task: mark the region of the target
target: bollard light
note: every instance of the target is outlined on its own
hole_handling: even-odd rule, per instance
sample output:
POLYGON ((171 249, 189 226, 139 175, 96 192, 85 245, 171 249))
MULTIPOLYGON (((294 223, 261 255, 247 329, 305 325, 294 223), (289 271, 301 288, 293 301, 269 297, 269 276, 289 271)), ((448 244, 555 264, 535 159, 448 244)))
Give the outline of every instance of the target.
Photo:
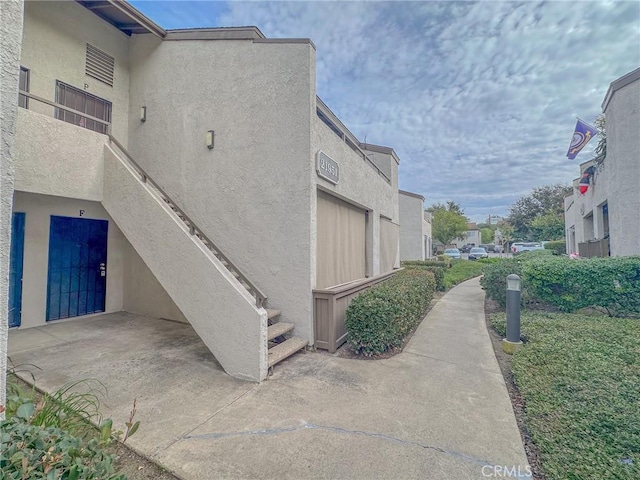
POLYGON ((506 339, 503 339, 503 349, 505 353, 512 354, 522 346, 520 338, 520 316, 521 280, 519 276, 515 274, 511 274, 507 276, 506 283, 507 283, 506 290, 507 324, 507 332, 506 339))
POLYGON ((507 276, 507 290, 516 291, 520 291, 521 289, 521 280, 519 276, 515 274, 511 274, 507 276))

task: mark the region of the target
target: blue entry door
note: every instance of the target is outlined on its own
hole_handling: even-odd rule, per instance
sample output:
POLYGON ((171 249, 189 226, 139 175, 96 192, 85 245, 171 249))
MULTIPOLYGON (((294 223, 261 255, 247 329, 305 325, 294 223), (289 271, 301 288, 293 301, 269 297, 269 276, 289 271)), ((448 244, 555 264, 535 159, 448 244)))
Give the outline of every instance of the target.
POLYGON ((21 322, 22 288, 25 226, 25 213, 15 212, 12 218, 9 279, 9 302, 8 323, 9 327, 15 327, 20 326, 21 322))
POLYGON ((56 216, 51 216, 49 247, 49 258, 47 300, 47 321, 84 315, 105 311, 105 305, 107 264, 107 243, 108 221, 56 216))

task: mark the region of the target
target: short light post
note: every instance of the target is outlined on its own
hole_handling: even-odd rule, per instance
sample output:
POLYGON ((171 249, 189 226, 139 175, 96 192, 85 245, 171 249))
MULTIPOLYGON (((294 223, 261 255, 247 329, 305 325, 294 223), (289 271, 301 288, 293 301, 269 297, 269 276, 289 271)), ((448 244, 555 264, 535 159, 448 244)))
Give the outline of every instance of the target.
POLYGON ((507 275, 506 298, 507 316, 506 337, 503 341, 503 351, 508 354, 514 354, 523 344, 520 338, 520 311, 521 289, 521 280, 519 276, 514 274, 507 275))

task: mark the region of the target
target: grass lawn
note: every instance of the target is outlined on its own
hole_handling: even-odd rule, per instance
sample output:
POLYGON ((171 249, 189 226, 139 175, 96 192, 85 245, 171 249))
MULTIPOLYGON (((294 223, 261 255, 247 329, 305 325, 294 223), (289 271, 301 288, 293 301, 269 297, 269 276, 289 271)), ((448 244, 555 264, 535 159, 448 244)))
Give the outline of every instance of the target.
MULTIPOLYGON (((522 334, 526 342, 524 348, 513 356, 512 369, 515 382, 525 404, 525 424, 540 453, 540 460, 547 479, 588 480, 610 480, 640 479, 640 321, 587 315, 529 312, 522 312, 522 334)), ((491 314, 491 322, 500 335, 505 336, 505 313, 491 314)))
POLYGON ((462 260, 452 260, 452 264, 451 268, 445 270, 445 285, 446 289, 452 288, 451 287, 471 278, 481 275, 482 273, 483 264, 476 261, 462 260))

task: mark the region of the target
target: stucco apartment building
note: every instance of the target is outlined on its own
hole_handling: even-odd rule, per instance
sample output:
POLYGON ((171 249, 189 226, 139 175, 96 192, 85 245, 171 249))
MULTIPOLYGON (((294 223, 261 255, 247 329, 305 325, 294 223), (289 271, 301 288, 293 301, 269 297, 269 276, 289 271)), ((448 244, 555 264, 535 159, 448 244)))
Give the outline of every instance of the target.
POLYGON ((400 230, 400 260, 424 260, 432 256, 433 241, 432 238, 431 213, 424 210, 424 203, 425 199, 422 195, 406 191, 399 190, 399 208, 400 230))
POLYGON ((229 375, 260 382, 274 363, 309 344, 332 349, 346 337, 339 318, 357 291, 384 278, 399 266, 398 157, 391 148, 361 143, 316 95, 316 49, 309 39, 267 39, 256 27, 164 30, 126 3, 118 1, 24 2, 14 156, 15 166, 9 302, 11 327, 26 328, 71 318, 123 310, 152 317, 189 322, 229 375), (330 316, 329 326, 314 321, 317 316, 330 316), (331 295, 345 291, 345 284, 351 289, 338 301, 331 295))
POLYGON ((596 165, 593 160, 580 164, 580 174, 590 167, 594 166, 594 173, 591 177, 589 187, 585 194, 581 194, 578 190, 580 178, 574 179, 574 193, 565 198, 564 208, 565 212, 566 246, 568 252, 578 252, 584 256, 617 256, 640 255, 640 67, 612 82, 601 105, 605 116, 607 145, 606 157, 600 165, 596 165))
POLYGON ((481 237, 480 230, 476 223, 467 223, 467 230, 460 238, 456 239, 452 242, 457 248, 461 248, 467 244, 472 244, 475 246, 481 245, 481 237))

